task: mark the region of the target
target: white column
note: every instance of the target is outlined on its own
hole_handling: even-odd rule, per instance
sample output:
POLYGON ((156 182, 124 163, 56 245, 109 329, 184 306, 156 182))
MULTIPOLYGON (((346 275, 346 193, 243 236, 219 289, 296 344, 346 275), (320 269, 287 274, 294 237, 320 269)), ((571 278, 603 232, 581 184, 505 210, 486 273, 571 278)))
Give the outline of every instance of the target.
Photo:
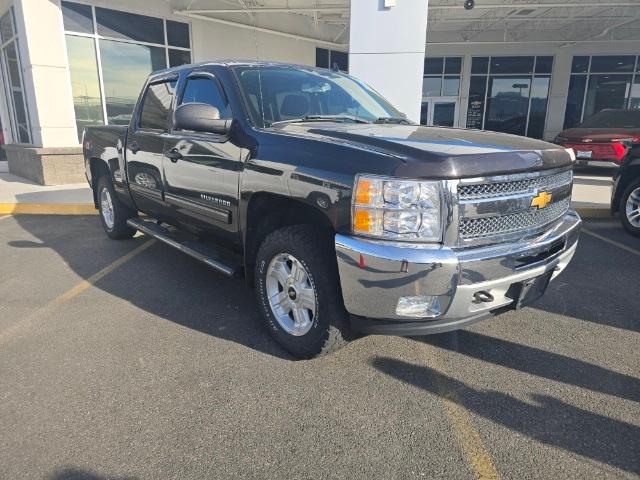
POLYGON ((351 0, 349 70, 351 74, 373 87, 412 120, 419 122, 422 93, 422 84, 425 50, 428 0, 351 0))
POLYGON ((38 147, 63 147, 78 146, 78 141, 64 34, 59 0, 23 0, 15 2, 16 23, 18 28, 26 99, 28 107, 34 145, 38 147))

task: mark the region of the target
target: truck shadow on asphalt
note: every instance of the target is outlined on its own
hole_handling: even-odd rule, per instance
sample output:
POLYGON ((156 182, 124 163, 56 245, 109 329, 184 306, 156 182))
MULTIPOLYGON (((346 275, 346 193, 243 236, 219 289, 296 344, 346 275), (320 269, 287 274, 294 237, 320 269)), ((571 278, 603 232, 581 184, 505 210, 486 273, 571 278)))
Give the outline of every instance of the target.
POLYGON ((547 395, 531 394, 531 403, 523 401, 501 392, 475 388, 430 368, 387 357, 376 357, 370 362, 378 371, 444 399, 456 402, 470 412, 544 444, 560 448, 629 472, 640 473, 640 451, 638 447, 640 427, 593 413, 566 403, 547 395))
POLYGON ((137 480, 138 477, 115 477, 110 475, 106 476, 100 475, 87 470, 73 467, 66 467, 55 472, 46 479, 49 480, 137 480))
MULTIPOLYGON (((254 290, 246 286, 244 279, 230 279, 176 250, 162 244, 156 243, 95 283, 94 287, 129 303, 153 315, 200 332, 237 343, 266 354, 285 359, 293 358, 272 339, 261 322, 254 290)), ((39 240, 35 241, 21 239, 8 242, 10 247, 26 249, 37 248, 49 248, 60 256, 72 271, 85 280, 118 258, 133 250, 148 239, 143 236, 121 241, 110 240, 103 232, 97 216, 67 216, 47 217, 23 215, 14 217, 23 229, 39 240)))

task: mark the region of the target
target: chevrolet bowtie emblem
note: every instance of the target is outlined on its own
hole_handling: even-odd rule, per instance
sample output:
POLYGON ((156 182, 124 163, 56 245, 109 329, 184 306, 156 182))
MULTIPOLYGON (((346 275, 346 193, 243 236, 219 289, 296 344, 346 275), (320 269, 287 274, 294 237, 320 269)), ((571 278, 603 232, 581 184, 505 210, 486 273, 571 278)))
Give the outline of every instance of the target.
POLYGON ((538 209, 543 209, 551 202, 552 198, 552 194, 544 191, 538 194, 537 196, 532 199, 531 203, 531 207, 535 207, 538 209))

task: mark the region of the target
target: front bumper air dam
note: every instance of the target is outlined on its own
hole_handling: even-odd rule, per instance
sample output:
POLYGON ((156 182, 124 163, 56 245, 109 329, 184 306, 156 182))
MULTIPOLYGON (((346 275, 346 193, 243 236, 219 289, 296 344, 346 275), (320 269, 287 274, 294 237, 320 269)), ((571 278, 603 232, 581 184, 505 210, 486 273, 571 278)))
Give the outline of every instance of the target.
POLYGON ((575 252, 582 221, 576 212, 569 211, 557 225, 545 233, 522 242, 456 250, 440 245, 424 245, 373 240, 336 234, 335 243, 342 291, 346 309, 352 316, 352 326, 363 333, 402 335, 420 335, 444 332, 459 329, 513 305, 515 301, 508 293, 510 286, 542 275, 554 269, 552 279, 556 278, 569 263, 575 252), (436 318, 418 318, 396 315, 396 308, 400 297, 438 296, 441 313, 436 318), (480 302, 474 297, 477 292, 490 292, 492 300, 480 302))

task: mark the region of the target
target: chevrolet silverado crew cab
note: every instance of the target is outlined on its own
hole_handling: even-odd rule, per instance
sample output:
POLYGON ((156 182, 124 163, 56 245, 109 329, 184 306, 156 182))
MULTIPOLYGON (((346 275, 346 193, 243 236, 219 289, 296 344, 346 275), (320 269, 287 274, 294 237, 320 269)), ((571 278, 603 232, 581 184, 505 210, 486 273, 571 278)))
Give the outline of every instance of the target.
POLYGON ((87 175, 104 230, 113 239, 125 239, 140 231, 190 255, 228 276, 243 275, 257 291, 258 304, 267 329, 283 347, 299 358, 309 358, 334 350, 357 332, 378 334, 421 335, 458 329, 487 316, 530 304, 544 293, 551 281, 565 268, 576 250, 581 220, 571 208, 573 152, 554 144, 517 136, 464 129, 424 127, 414 124, 371 88, 343 73, 309 67, 259 62, 213 62, 175 68, 153 73, 145 84, 128 126, 100 126, 87 128, 83 141, 87 175))

